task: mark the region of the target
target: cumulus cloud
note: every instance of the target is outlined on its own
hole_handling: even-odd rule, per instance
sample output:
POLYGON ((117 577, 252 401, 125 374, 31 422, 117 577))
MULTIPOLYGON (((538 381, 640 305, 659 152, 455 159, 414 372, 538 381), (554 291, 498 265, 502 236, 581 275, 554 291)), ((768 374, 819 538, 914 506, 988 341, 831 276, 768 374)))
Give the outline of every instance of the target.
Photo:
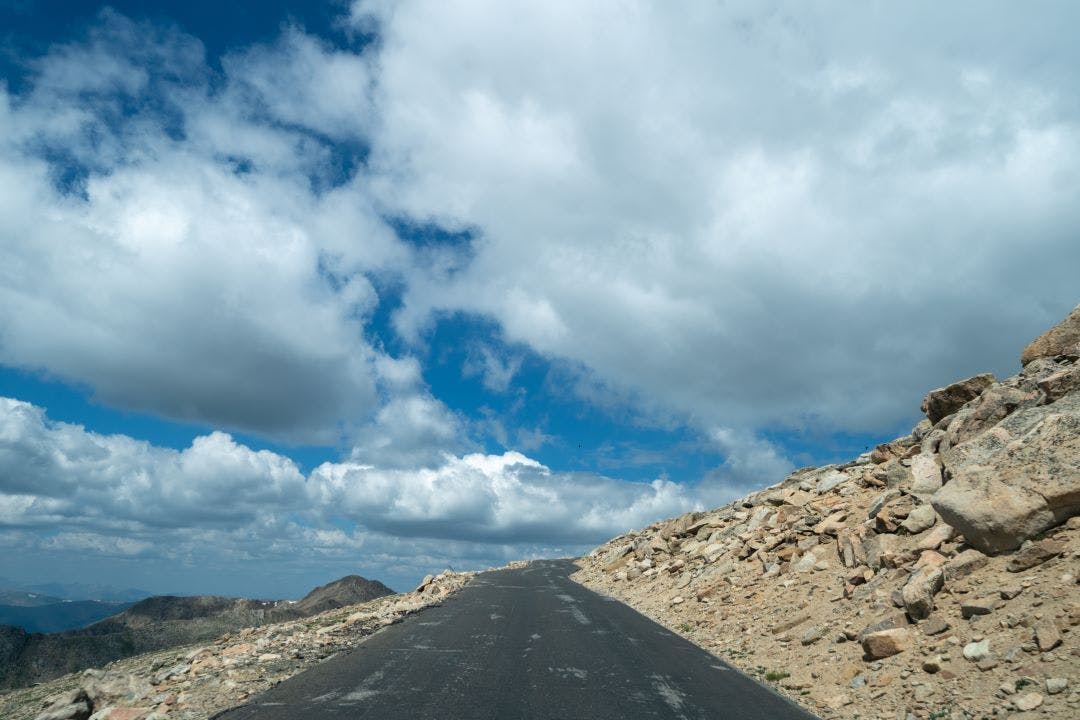
POLYGON ((95 529, 178 527, 250 524, 267 514, 302 510, 306 499, 305 479, 291 460, 267 451, 253 451, 220 432, 196 438, 190 447, 182 451, 158 447, 120 435, 100 436, 77 425, 49 422, 42 409, 28 403, 0 397, 0 487, 7 512, 3 513, 5 524, 28 526, 52 526, 72 523, 95 529))
POLYGON ((334 52, 296 31, 287 32, 278 46, 254 50, 227 60, 225 87, 215 92, 207 82, 201 46, 194 38, 106 14, 85 43, 59 47, 37 60, 30 90, 18 98, 0 91, 0 342, 0 362, 86 385, 105 403, 294 441, 334 444, 348 438, 351 429, 371 421, 380 406, 380 369, 393 366, 364 338, 364 322, 379 299, 365 272, 390 271, 404 255, 393 233, 355 187, 327 185, 333 137, 355 136, 366 111, 356 57, 334 52), (317 103, 307 96, 288 97, 282 88, 318 94, 339 84, 357 87, 357 97, 336 90, 317 103))
MULTIPOLYGON (((396 321, 405 335, 421 332, 433 313, 463 311, 496 318, 508 340, 585 367, 596 381, 642 406, 658 405, 708 434, 712 427, 822 426, 832 429, 888 432, 917 415, 918 398, 926 389, 978 370, 1013 370, 1017 348, 1077 302, 1073 267, 1079 266, 1080 116, 1072 90, 1078 53, 1062 22, 1047 22, 1009 5, 954 4, 945 10, 910 4, 888 9, 746 3, 682 6, 637 2, 519 6, 495 2, 411 2, 391 4, 358 2, 352 16, 377 25, 382 36, 375 94, 381 119, 373 134, 374 190, 403 213, 477 230, 473 261, 452 276, 415 272, 396 321)), ((1058 4, 1053 14, 1075 15, 1075 7, 1058 4)))
MULTIPOLYGON (((343 458, 304 475, 289 458, 244 446, 225 432, 208 432, 180 451, 48 420, 41 408, 6 399, 0 409, 0 539, 42 553, 95 553, 118 560, 153 556, 193 568, 212 556, 236 562, 339 563, 359 555, 421 572, 442 557, 465 563, 580 547, 659 517, 718 502, 780 477, 791 464, 762 432, 788 428, 886 432, 912 419, 925 389, 977 371, 1011 371, 1017 348, 1074 305, 1080 253, 1080 110, 1075 97, 1075 6, 1063 3, 1037 14, 1006 4, 870 8, 742 3, 682 6, 640 1, 515 5, 486 1, 353 3, 348 21, 377 41, 348 50, 287 25, 278 39, 207 62, 200 41, 173 28, 138 24, 107 10, 83 38, 26 61, 31 73, 17 93, 0 88, 0 363, 86 386, 101 403, 276 439, 338 446, 343 458), (726 460, 698 484, 640 483, 550 469, 522 452, 548 444, 559 428, 508 426, 508 417, 460 416, 425 385, 421 344, 438 319, 461 314, 493 325, 490 342, 475 345, 466 367, 491 393, 513 393, 527 351, 548 362, 558 386, 632 424, 690 428, 726 460), (387 286, 403 294, 392 322, 407 350, 393 357, 372 329, 387 286), (394 227, 457 233, 455 244, 403 243, 394 227), (508 451, 486 455, 472 435, 497 437, 508 451)), ((611 469, 646 462, 652 448, 609 460, 611 469)))
MULTIPOLYGON (((648 483, 632 483, 592 474, 555 472, 521 453, 444 455, 436 465, 405 468, 354 462, 324 463, 305 477, 290 459, 266 450, 254 451, 221 431, 199 437, 183 451, 159 447, 121 435, 101 435, 72 424, 50 421, 40 406, 0 397, 0 527, 29 551, 82 553, 100 557, 141 557, 178 563, 268 561, 361 561, 402 577, 451 560, 474 567, 529 554, 578 552, 624 530, 705 505, 702 500, 717 501, 717 487, 684 485, 661 479, 648 483)), ((738 491, 726 485, 726 501, 738 491)))

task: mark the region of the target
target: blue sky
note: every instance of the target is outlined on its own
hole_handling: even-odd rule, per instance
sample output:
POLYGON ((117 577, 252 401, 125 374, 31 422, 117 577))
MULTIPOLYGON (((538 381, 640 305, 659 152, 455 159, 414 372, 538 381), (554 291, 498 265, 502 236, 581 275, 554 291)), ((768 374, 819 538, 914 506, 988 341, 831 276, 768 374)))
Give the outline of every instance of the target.
POLYGON ((595 2, 586 13, 575 3, 424 2, 96 3, 0 1, 0 546, 0 575, 16 583, 95 582, 171 591, 288 596, 352 571, 404 588, 429 571, 581 552, 613 535, 689 509, 713 506, 780 480, 794 467, 845 460, 912 427, 925 390, 977 372, 1014 373, 1020 347, 1077 304, 1080 126, 1071 3, 1051 3, 1036 18, 1005 2, 853 9, 839 4, 595 2))

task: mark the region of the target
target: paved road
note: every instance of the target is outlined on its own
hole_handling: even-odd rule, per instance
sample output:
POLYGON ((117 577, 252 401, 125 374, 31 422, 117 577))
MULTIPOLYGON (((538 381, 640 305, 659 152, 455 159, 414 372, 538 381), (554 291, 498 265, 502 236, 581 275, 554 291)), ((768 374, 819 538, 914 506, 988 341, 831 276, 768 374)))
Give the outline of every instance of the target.
POLYGON ((249 704, 217 716, 222 720, 571 720, 633 720, 641 718, 744 720, 806 720, 810 715, 623 604, 587 590, 566 577, 575 569, 569 561, 542 561, 523 569, 485 572, 439 606, 413 616, 370 637, 353 652, 329 660, 252 699, 249 704))

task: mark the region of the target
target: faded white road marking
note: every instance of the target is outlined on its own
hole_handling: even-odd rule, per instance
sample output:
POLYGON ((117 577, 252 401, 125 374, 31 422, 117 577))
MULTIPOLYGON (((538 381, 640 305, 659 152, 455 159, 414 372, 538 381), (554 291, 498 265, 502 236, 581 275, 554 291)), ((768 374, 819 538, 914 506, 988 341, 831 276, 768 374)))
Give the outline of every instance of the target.
POLYGON ((653 688, 664 701, 670 707, 677 712, 681 710, 686 698, 685 694, 672 684, 669 678, 654 673, 650 678, 653 688))

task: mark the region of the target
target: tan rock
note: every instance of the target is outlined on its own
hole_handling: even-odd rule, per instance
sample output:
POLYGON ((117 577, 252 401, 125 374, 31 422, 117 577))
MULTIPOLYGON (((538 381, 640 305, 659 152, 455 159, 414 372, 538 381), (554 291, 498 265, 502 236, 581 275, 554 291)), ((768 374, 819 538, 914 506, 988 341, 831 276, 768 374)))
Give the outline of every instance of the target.
POLYGON ((962 618, 967 619, 981 615, 987 615, 991 613, 1001 606, 1002 602, 1001 597, 986 597, 982 598, 976 598, 963 601, 960 607, 962 618))
POLYGON ((844 522, 847 516, 847 511, 839 511, 831 514, 819 523, 813 527, 813 532, 819 535, 825 534, 836 535, 839 531, 845 527, 844 522))
POLYGON ((912 458, 910 468, 913 478, 911 489, 911 493, 922 496, 928 496, 938 491, 942 486, 942 468, 936 455, 921 453, 912 458))
POLYGON ((976 398, 987 388, 996 383, 996 379, 993 374, 985 373, 931 391, 924 398, 921 408, 933 424, 960 409, 966 403, 976 398))
POLYGON ((930 636, 942 633, 950 629, 949 623, 940 617, 936 616, 931 616, 919 625, 920 629, 924 635, 930 636))
POLYGON ((867 565, 876 570, 882 567, 894 567, 896 558, 904 551, 903 539, 891 534, 876 534, 869 537, 863 546, 867 565))
POLYGON ((1032 692, 1016 697, 1013 701, 1014 706, 1021 711, 1031 711, 1041 706, 1044 702, 1044 697, 1039 693, 1035 692, 1032 692))
POLYGON ((1080 390, 1080 365, 1075 365, 1050 375, 1038 382, 1038 387, 1045 395, 1048 403, 1053 403, 1068 394, 1080 390))
POLYGON ((905 628, 894 628, 874 632, 866 634, 862 640, 862 646, 868 658, 873 659, 882 659, 902 652, 910 648, 912 644, 911 633, 905 628))
POLYGON ((951 526, 945 523, 939 521, 933 527, 926 531, 917 538, 915 548, 918 550, 936 550, 943 543, 951 539, 955 534, 955 529, 951 526))
POLYGON ((972 546, 990 554, 1016 548, 1024 541, 1080 512, 1080 394, 1072 394, 1049 406, 1018 410, 994 428, 946 453, 946 465, 953 477, 930 501, 945 521, 957 529, 972 546))
POLYGON ((256 649, 254 645, 250 643, 239 643, 227 647, 222 650, 220 654, 223 657, 233 657, 241 655, 252 654, 256 649))
POLYGON ((970 548, 960 553, 950 560, 945 566, 945 575, 947 579, 959 579, 968 576, 973 572, 987 565, 989 561, 987 556, 983 553, 972 548, 970 548))
POLYGON ((1046 683, 1047 694, 1054 695, 1059 694, 1068 688, 1069 682, 1068 678, 1060 677, 1062 678, 1047 678, 1046 683))
POLYGON ((1051 539, 1044 539, 1021 548, 1010 559, 1006 567, 1009 572, 1020 572, 1034 567, 1062 554, 1066 550, 1062 544, 1051 539))
POLYGON ((86 693, 81 688, 66 693, 54 699, 43 712, 36 716, 36 720, 86 720, 90 717, 92 710, 92 704, 86 693))
POLYGON ((773 626, 770 630, 771 634, 776 635, 789 630, 809 620, 811 616, 808 614, 799 614, 773 626))
POLYGON ((929 617, 934 607, 934 595, 942 589, 944 582, 944 573, 942 567, 935 565, 926 565, 911 575, 903 587, 901 593, 905 610, 911 618, 917 620, 929 617))
POLYGON ((1047 652, 1061 644, 1062 640, 1060 632, 1054 622, 1049 619, 1044 619, 1039 621, 1034 625, 1033 632, 1034 639, 1040 651, 1047 652))
POLYGON ((905 528, 912 535, 918 534, 932 527, 937 521, 937 514, 932 506, 928 504, 924 504, 917 507, 912 510, 901 524, 901 527, 905 528))
POLYGON ((1030 343, 1023 351, 1021 355, 1021 364, 1026 365, 1039 358, 1051 358, 1063 355, 1080 355, 1080 304, 1060 323, 1045 332, 1030 343))

